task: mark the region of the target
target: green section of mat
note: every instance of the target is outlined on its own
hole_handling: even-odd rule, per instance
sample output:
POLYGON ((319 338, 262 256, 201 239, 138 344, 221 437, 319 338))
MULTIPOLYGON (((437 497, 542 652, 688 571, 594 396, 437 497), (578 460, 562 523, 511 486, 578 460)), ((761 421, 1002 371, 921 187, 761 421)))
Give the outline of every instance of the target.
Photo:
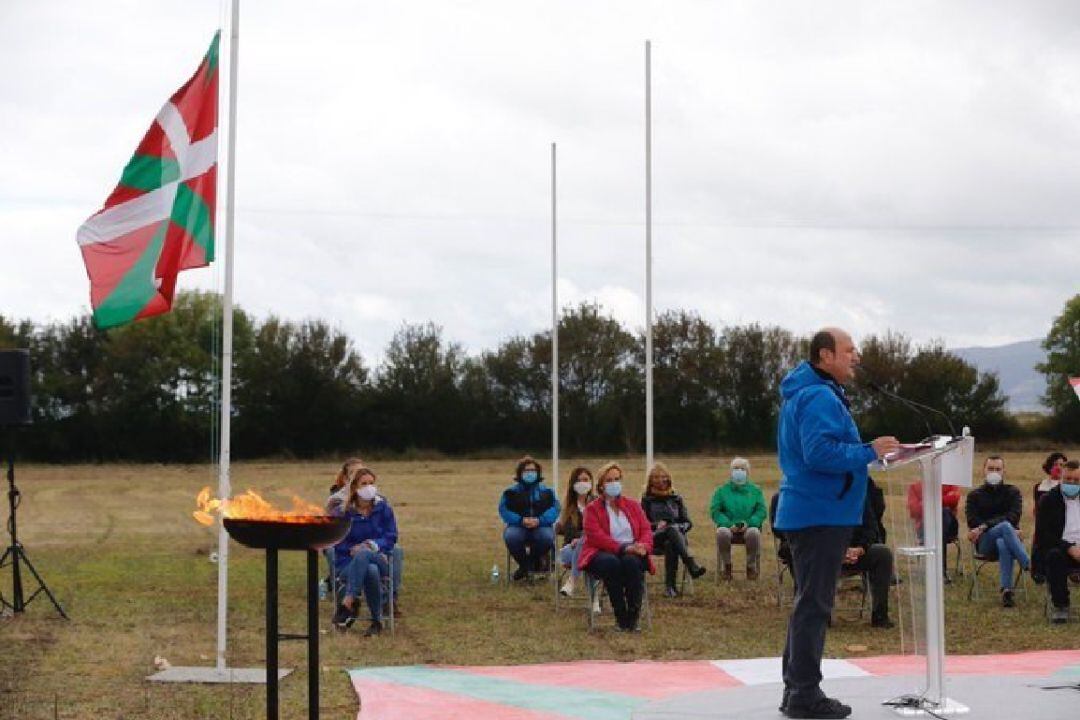
POLYGON ((368 679, 418 687, 466 696, 471 698, 535 711, 555 713, 570 718, 580 718, 584 720, 626 720, 634 709, 642 706, 647 700, 618 694, 564 686, 543 686, 470 674, 464 671, 420 666, 402 666, 354 670, 349 673, 355 679, 368 679))

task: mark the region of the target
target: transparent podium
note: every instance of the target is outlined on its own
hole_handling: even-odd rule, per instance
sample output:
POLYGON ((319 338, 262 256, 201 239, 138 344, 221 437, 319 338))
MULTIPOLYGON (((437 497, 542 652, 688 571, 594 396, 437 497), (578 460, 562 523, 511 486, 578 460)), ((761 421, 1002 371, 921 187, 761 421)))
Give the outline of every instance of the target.
POLYGON ((918 444, 906 446, 870 466, 871 470, 888 472, 917 464, 921 470, 922 498, 922 544, 897 547, 897 555, 921 560, 924 572, 924 636, 926 663, 926 687, 924 692, 890 701, 897 714, 904 716, 951 716, 969 713, 969 707, 947 697, 945 686, 944 590, 945 552, 942 535, 942 484, 971 486, 975 442, 965 428, 962 437, 938 436, 918 444))

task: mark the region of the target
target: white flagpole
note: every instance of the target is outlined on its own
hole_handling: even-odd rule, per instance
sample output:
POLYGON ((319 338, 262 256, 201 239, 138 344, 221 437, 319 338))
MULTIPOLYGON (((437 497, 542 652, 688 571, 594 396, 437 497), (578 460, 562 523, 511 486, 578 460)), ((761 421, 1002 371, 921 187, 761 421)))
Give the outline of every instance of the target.
POLYGON ((651 195, 652 188, 651 147, 651 41, 646 40, 645 45, 645 164, 646 200, 645 204, 646 222, 646 354, 645 362, 646 380, 646 473, 654 464, 654 422, 653 373, 653 310, 652 287, 652 218, 651 195))
MULTIPOLYGON (((231 497, 230 468, 231 438, 231 399, 233 354, 233 270, 235 239, 234 229, 236 108, 238 65, 239 0, 229 0, 228 48, 229 74, 226 116, 228 125, 225 137, 225 152, 220 154, 227 159, 224 176, 225 232, 217 237, 225 246, 224 275, 223 320, 219 479, 218 498, 225 499, 231 497)), ((229 535, 219 517, 218 550, 218 590, 216 668, 220 673, 226 670, 228 597, 228 561, 229 535)))
POLYGON ((557 285, 557 248, 556 159, 556 145, 553 141, 551 148, 551 233, 552 299, 552 354, 551 365, 552 405, 552 488, 558 498, 559 468, 559 371, 558 334, 559 325, 557 285))

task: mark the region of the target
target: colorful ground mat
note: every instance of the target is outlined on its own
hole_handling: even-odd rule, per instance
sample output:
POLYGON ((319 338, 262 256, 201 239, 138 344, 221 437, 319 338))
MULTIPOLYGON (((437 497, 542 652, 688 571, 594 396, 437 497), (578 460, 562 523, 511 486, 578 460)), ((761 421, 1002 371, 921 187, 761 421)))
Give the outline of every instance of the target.
MULTIPOLYGON (((622 720, 629 720, 634 710, 659 700, 694 692, 780 682, 780 658, 759 658, 735 660, 666 662, 639 661, 633 662, 594 661, 491 667, 420 666, 360 668, 349 671, 361 705, 359 720, 622 720)), ((975 675, 1059 677, 1080 680, 1080 650, 1035 652, 1006 655, 957 656, 947 657, 946 670, 951 675, 975 675)), ((823 670, 826 679, 924 674, 925 668, 922 658, 911 656, 884 656, 824 661, 823 670)))

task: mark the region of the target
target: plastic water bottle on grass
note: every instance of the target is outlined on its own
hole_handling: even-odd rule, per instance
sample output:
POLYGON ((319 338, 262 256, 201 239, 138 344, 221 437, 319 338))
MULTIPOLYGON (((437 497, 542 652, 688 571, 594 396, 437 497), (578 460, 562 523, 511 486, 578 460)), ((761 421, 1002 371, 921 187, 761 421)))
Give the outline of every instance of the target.
POLYGON ((491 580, 492 584, 498 584, 500 577, 500 571, 499 567, 497 563, 495 563, 492 568, 491 573, 491 580))

